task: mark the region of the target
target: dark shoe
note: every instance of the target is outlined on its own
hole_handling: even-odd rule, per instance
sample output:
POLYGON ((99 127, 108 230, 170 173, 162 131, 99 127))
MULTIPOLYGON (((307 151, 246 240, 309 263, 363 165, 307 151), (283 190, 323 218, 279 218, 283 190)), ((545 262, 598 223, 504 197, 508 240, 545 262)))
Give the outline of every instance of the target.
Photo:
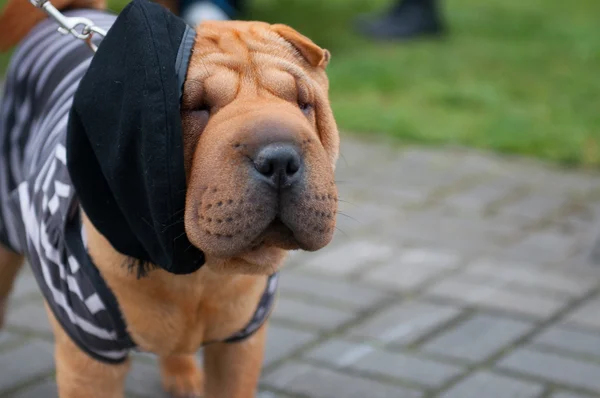
POLYGON ((383 40, 406 40, 426 36, 441 36, 445 31, 444 27, 434 0, 404 0, 386 14, 375 17, 358 19, 357 27, 361 34, 374 39, 383 40))

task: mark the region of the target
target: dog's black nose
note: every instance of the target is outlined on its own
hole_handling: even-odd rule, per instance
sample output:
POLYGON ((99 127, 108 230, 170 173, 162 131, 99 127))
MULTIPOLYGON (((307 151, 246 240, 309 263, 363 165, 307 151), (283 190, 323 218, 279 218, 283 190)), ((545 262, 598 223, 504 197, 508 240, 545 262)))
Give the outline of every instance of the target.
POLYGON ((296 183, 301 177, 303 169, 303 162, 301 157, 297 150, 293 145, 287 144, 270 144, 259 150, 254 160, 254 167, 258 172, 259 178, 266 182, 274 188, 284 188, 289 187, 296 183))

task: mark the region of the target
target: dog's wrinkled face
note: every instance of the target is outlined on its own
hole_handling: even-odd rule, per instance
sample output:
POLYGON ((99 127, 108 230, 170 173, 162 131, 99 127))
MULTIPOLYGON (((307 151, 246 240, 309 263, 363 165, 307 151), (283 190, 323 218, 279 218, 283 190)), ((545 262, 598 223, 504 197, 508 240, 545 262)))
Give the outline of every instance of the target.
POLYGON ((182 115, 188 188, 185 212, 185 228, 191 242, 205 252, 210 267, 211 258, 225 260, 240 258, 251 265, 235 272, 260 273, 273 272, 273 260, 281 258, 282 250, 301 249, 312 251, 320 249, 330 242, 334 232, 337 207, 337 193, 334 177, 334 169, 338 154, 339 136, 328 100, 328 82, 325 71, 330 54, 287 26, 252 22, 212 22, 197 27, 198 35, 185 82, 182 115))

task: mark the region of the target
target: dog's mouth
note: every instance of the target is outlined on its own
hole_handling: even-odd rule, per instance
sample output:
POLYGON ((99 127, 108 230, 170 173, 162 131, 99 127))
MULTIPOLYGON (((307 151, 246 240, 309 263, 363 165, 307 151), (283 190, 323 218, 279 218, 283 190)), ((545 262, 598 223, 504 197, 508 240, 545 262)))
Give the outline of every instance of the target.
POLYGON ((286 250, 291 250, 300 249, 301 245, 295 237, 294 233, 290 227, 286 225, 279 216, 276 216, 272 222, 261 232, 255 240, 253 240, 250 246, 250 252, 256 251, 264 247, 274 247, 286 250))
POLYGON ((279 217, 276 217, 251 244, 248 250, 236 257, 241 259, 255 267, 257 266, 262 269, 266 267, 270 272, 274 272, 276 266, 280 261, 282 254, 289 250, 294 250, 302 247, 294 236, 292 229, 285 224, 279 217))

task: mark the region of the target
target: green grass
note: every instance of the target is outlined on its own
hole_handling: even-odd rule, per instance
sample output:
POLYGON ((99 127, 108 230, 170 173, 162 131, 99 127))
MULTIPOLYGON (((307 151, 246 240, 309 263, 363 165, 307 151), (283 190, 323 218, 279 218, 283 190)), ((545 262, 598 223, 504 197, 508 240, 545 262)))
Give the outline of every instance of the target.
MULTIPOLYGON (((568 165, 600 167, 600 36, 597 19, 600 9, 599 0, 580 0, 569 2, 562 0, 442 0, 450 31, 448 38, 441 41, 421 40, 409 43, 371 43, 352 33, 352 21, 357 14, 386 7, 387 0, 253 0, 246 18, 287 23, 332 52, 332 61, 328 69, 331 82, 331 99, 340 129, 370 136, 382 135, 396 137, 398 141, 434 145, 458 145, 533 156, 568 165)), ((110 3, 117 10, 123 1, 110 3)))

